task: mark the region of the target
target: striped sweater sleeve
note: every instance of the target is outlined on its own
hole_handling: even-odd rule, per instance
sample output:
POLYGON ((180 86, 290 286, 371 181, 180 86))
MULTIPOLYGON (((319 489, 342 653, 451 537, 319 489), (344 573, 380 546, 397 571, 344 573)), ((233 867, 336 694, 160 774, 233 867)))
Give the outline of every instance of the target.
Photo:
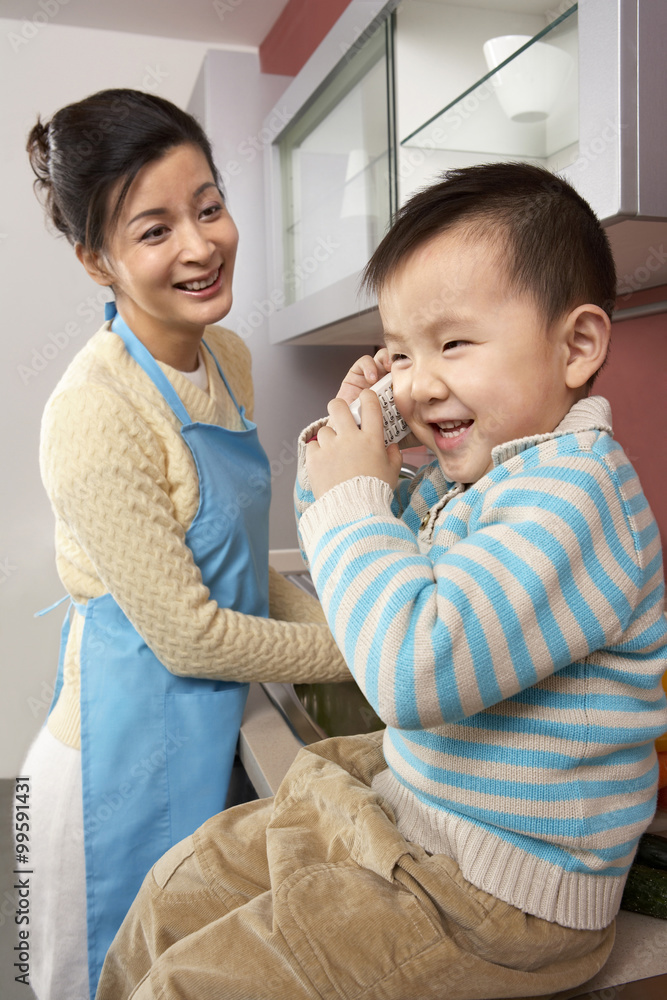
MULTIPOLYGON (((642 629, 642 647, 648 649, 646 628, 654 628, 657 642, 663 634, 661 564, 655 524, 642 493, 633 502, 603 447, 579 449, 573 434, 552 449, 549 461, 516 458, 512 474, 503 465, 451 502, 436 520, 417 532, 392 511, 393 491, 378 480, 362 476, 341 484, 305 507, 300 520, 300 535, 329 624, 352 673, 376 711, 389 726, 407 730, 425 729, 460 720, 505 700, 599 650, 634 641, 642 629)), ((647 697, 657 681, 646 679, 647 697)))
MULTIPOLYGON (((308 556, 301 539, 300 523, 303 515, 315 502, 315 498, 311 488, 306 466, 306 443, 316 436, 319 429, 327 423, 327 418, 322 418, 313 422, 301 432, 298 441, 298 461, 297 474, 294 491, 294 507, 297 526, 297 531, 301 555, 306 567, 310 569, 308 556)), ((401 479, 391 501, 391 509, 393 514, 397 516, 405 513, 409 519, 413 512, 409 509, 410 495, 419 477, 415 481, 401 479)), ((431 491, 430 500, 436 500, 435 494, 431 491)))

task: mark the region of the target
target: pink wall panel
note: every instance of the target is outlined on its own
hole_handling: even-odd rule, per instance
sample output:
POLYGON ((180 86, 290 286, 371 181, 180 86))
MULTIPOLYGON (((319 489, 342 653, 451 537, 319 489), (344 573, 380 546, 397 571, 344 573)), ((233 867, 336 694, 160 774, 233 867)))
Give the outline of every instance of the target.
MULTIPOLYGON (((667 314, 613 323, 611 349, 607 363, 594 386, 594 391, 608 399, 612 408, 614 436, 621 443, 638 474, 661 530, 663 545, 667 550, 667 464, 665 460, 667 436, 667 314)), ((651 302, 667 300, 667 285, 621 298, 617 303, 618 310, 651 302)))
POLYGON ((260 46, 259 51, 261 72, 295 76, 306 62, 352 0, 289 0, 282 13, 260 46))

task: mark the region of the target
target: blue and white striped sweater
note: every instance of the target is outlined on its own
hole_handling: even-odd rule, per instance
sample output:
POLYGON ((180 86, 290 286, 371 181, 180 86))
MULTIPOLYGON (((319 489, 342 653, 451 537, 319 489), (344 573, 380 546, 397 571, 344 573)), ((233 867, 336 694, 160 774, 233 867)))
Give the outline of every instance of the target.
POLYGON ((578 402, 553 434, 509 443, 494 450, 494 470, 467 490, 445 481, 436 462, 411 482, 402 481, 396 493, 379 480, 363 476, 337 486, 315 503, 306 478, 302 445, 296 497, 300 536, 329 624, 356 680, 387 726, 383 747, 389 768, 373 784, 391 803, 404 836, 429 850, 454 856, 470 882, 530 913, 573 927, 602 927, 613 919, 637 842, 654 813, 657 770, 652 740, 667 729, 667 710, 659 679, 667 666, 661 551, 656 525, 631 464, 611 436, 609 405, 598 396, 578 402))

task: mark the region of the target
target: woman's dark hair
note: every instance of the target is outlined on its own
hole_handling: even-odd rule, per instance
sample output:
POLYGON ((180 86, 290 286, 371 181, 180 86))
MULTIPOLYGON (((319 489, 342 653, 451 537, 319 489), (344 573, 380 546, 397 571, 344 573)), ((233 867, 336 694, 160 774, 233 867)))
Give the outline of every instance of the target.
POLYGON ((200 148, 222 193, 221 179, 214 163, 210 142, 197 120, 168 101, 154 95, 130 89, 112 89, 99 92, 59 110, 47 125, 38 120, 29 135, 27 145, 31 166, 36 176, 35 189, 43 199, 48 218, 72 245, 81 244, 90 251, 104 251, 106 239, 118 218, 129 188, 140 169, 177 145, 192 144, 200 148), (123 181, 113 209, 109 205, 109 191, 119 180, 123 181))
POLYGON ((548 327, 572 308, 588 302, 598 305, 611 317, 616 293, 615 265, 606 234, 590 206, 566 181, 542 168, 524 163, 504 162, 478 165, 447 171, 440 182, 416 193, 399 211, 390 229, 374 253, 364 272, 363 286, 377 293, 401 264, 419 247, 434 237, 456 226, 474 238, 488 238, 498 246, 510 285, 514 290, 531 294, 548 327))

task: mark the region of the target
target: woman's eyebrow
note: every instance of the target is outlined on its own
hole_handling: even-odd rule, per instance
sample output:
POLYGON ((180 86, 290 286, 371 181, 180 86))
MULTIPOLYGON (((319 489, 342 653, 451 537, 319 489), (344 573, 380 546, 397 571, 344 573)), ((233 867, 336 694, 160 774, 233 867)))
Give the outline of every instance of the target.
POLYGON ((210 187, 214 187, 220 193, 219 189, 216 183, 212 181, 209 181, 204 183, 197 188, 193 195, 193 200, 197 198, 203 191, 210 187))
MULTIPOLYGON (((167 209, 163 207, 156 208, 148 209, 139 213, 130 220, 127 225, 129 226, 140 219, 148 216, 163 215, 167 213, 167 209)), ((201 193, 202 193, 210 187, 213 187, 220 191, 214 181, 208 181, 198 187, 193 194, 193 201, 197 199, 201 193)))
POLYGON ((166 214, 167 210, 166 208, 155 208, 151 209, 145 210, 139 213, 129 221, 127 225, 128 227, 138 220, 147 216, 162 215, 166 214))

